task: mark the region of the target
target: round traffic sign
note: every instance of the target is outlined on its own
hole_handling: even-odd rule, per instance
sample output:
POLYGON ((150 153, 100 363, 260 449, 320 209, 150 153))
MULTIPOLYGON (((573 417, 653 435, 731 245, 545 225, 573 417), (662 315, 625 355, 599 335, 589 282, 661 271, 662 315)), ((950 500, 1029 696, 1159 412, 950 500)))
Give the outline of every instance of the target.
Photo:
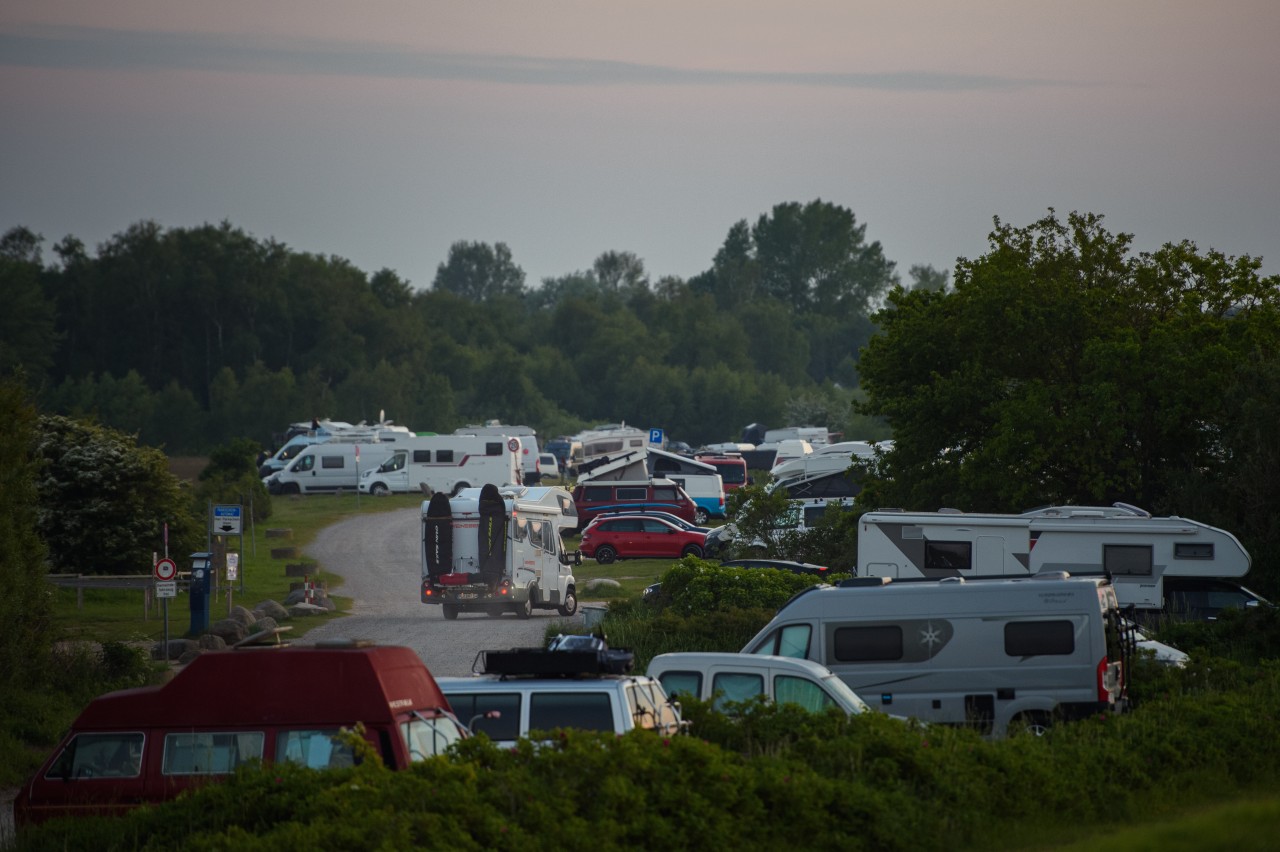
POLYGON ((177 574, 177 566, 173 559, 163 558, 156 562, 154 569, 154 575, 158 581, 169 581, 175 579, 177 574))

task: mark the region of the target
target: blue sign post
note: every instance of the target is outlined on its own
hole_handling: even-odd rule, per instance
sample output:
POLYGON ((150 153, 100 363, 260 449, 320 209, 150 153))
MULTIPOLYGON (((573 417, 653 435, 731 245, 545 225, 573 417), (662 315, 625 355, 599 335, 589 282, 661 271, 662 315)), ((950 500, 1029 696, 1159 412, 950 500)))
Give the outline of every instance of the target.
POLYGON ((660 447, 664 444, 664 430, 660 428, 651 428, 649 431, 649 444, 660 447))

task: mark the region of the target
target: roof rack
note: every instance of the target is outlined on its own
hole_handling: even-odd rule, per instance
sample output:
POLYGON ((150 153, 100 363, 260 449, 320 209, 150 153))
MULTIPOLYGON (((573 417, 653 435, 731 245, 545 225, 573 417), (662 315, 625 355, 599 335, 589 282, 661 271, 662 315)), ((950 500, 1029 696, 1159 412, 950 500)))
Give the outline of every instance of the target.
POLYGON ((589 636, 560 634, 551 640, 547 648, 520 648, 481 651, 476 660, 480 673, 505 676, 580 677, 627 674, 634 669, 634 653, 627 649, 609 649, 603 635, 589 636))

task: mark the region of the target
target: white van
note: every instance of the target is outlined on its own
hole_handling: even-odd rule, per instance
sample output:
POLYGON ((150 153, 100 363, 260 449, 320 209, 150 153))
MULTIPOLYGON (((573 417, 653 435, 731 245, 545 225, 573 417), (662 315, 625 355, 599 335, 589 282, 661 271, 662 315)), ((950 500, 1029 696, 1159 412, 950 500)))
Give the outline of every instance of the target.
POLYGON ((271 495, 330 492, 357 489, 362 472, 377 468, 394 453, 395 444, 326 441, 306 447, 285 469, 263 479, 271 495))
POLYGON ((893 581, 886 578, 855 578, 834 586, 816 586, 795 595, 742 651, 746 653, 795 657, 822 663, 879 710, 932 723, 972 726, 981 732, 1001 736, 1018 723, 1039 731, 1054 722, 1125 709, 1127 663, 1133 655, 1133 637, 1120 615, 1114 589, 1101 578, 1072 578, 1063 573, 1022 579, 893 581))
POLYGON ((456 496, 464 488, 478 488, 490 483, 500 488, 521 485, 520 457, 521 447, 520 439, 506 436, 449 435, 414 436, 396 443, 393 451, 382 464, 363 473, 359 483, 361 493, 380 494, 417 492, 426 489, 456 496))
POLYGON ((727 652, 681 652, 661 654, 652 659, 647 670, 649 676, 657 679, 667 694, 677 699, 681 692, 703 701, 712 701, 715 709, 722 711, 729 705, 762 696, 778 704, 795 704, 813 713, 834 707, 852 716, 869 710, 864 701, 830 670, 811 660, 771 655, 757 655, 727 652))

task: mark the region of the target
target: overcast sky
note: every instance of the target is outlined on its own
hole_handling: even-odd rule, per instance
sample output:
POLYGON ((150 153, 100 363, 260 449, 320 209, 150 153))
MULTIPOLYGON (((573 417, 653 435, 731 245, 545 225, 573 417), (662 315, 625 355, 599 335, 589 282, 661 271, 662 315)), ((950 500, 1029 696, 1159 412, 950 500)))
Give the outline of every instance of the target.
POLYGON ((455 240, 507 243, 530 283, 588 268, 602 251, 629 251, 642 258, 650 275, 690 277, 707 269, 733 223, 767 214, 775 204, 821 199, 850 209, 905 277, 913 263, 951 270, 957 258, 984 254, 993 217, 1023 227, 1053 209, 1103 214, 1109 231, 1132 233, 1140 250, 1184 239, 1234 255, 1264 256, 1264 273, 1280 275, 1280 3, 1275 0, 955 0, 819 0, 200 0, 4 0, 0 13, 0 229, 25 224, 54 243, 71 233, 93 248, 137 221, 151 219, 168 228, 227 221, 260 239, 274 238, 297 250, 344 257, 367 272, 389 267, 418 287, 428 287, 455 240))

